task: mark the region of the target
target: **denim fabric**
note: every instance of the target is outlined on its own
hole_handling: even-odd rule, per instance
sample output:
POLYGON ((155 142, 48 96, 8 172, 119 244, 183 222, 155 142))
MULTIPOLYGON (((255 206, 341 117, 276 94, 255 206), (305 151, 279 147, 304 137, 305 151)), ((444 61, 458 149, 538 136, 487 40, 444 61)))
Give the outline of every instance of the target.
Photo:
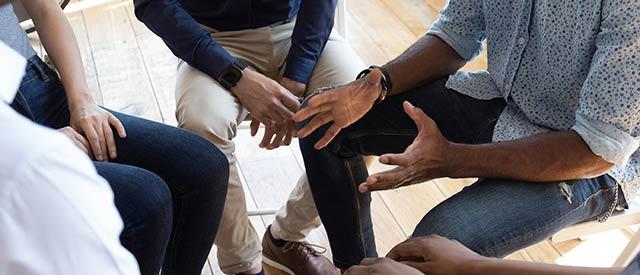
MULTIPOLYGON (((187 131, 119 113, 112 112, 123 124, 127 132, 126 139, 115 138, 119 158, 110 162, 94 162, 99 174, 109 182, 115 195, 115 203, 125 224, 121 237, 122 244, 132 252, 138 261, 142 274, 157 274, 162 269, 163 274, 200 274, 216 234, 225 199, 228 179, 228 166, 226 158, 217 148, 204 139, 187 131)), ((37 56, 30 60, 17 96, 11 106, 18 112, 37 123, 56 129, 69 125, 69 113, 64 89, 55 72, 49 69, 37 56)))
POLYGON ((635 275, 640 274, 640 254, 638 254, 632 261, 621 273, 621 275, 635 275))
MULTIPOLYGON (((402 101, 408 101, 422 109, 436 122, 444 136, 453 142, 475 144, 491 142, 494 126, 506 104, 503 99, 479 100, 445 88, 445 78, 393 97, 375 107, 360 120, 342 131, 326 149, 316 151, 312 146, 324 134, 325 126, 300 142, 311 189, 319 212, 328 234, 336 265, 343 269, 360 262, 364 257, 377 257, 370 213, 370 194, 359 194, 355 187, 366 180, 368 174, 361 155, 380 155, 386 153, 399 153, 411 144, 417 133, 416 124, 403 112, 402 101)), ((566 226, 592 218, 605 211, 613 200, 613 187, 616 183, 609 175, 596 178, 543 184, 493 179, 482 179, 443 202, 427 213, 415 229, 414 236, 438 234, 457 240, 480 254, 501 257, 544 239, 566 226)))

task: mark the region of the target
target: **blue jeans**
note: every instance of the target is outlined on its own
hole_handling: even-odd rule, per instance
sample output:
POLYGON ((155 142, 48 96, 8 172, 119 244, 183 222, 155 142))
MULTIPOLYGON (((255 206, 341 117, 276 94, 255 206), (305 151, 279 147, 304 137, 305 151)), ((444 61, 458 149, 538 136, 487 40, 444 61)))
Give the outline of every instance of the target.
MULTIPOLYGON (((377 257, 370 211, 371 194, 357 192, 356 187, 367 179, 368 174, 361 155, 377 155, 403 152, 406 147, 412 143, 417 133, 416 124, 403 112, 402 101, 408 101, 424 110, 438 125, 442 133, 448 140, 459 143, 475 144, 491 142, 494 126, 506 103, 504 99, 478 100, 445 88, 446 77, 391 98, 376 106, 360 120, 342 131, 328 147, 322 150, 314 150, 313 145, 321 137, 328 126, 322 128, 300 142, 310 186, 321 218, 328 233, 335 264, 343 269, 360 262, 364 257, 377 257)), ((541 241, 567 226, 593 218, 606 211, 614 199, 613 186, 617 183, 607 175, 595 178, 549 183, 537 183, 498 179, 481 179, 441 203, 427 213, 416 227, 413 236, 437 234, 459 241, 471 249, 485 256, 501 257, 541 241)))
MULTIPOLYGON (((158 274, 162 266, 163 274, 193 275, 200 274, 214 240, 223 209, 228 183, 228 166, 226 158, 214 145, 196 135, 181 129, 115 112, 111 112, 123 123, 127 133, 126 139, 115 138, 119 157, 109 162, 94 162, 99 174, 108 181, 114 192, 115 204, 121 215, 125 225, 121 238, 122 244, 137 258, 142 274, 158 274)), ((57 75, 38 58, 34 57, 29 60, 27 69, 15 100, 11 105, 19 113, 39 124, 58 129, 69 125, 69 113, 65 91, 57 75)))

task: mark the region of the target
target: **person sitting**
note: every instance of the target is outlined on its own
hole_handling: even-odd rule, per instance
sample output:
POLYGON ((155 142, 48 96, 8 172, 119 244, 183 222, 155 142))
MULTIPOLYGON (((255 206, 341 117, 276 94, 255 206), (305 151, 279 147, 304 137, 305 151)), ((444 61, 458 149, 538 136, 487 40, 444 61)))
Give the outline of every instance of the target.
POLYGON ((13 99, 23 74, 26 63, 25 58, 0 41, 0 133, 0 151, 4 154, 0 161, 0 244, 0 273, 28 275, 51 274, 82 275, 86 274, 123 275, 135 275, 140 273, 134 256, 122 246, 119 239, 123 224, 113 201, 113 194, 107 183, 97 173, 89 158, 77 148, 63 135, 29 121, 8 106, 13 99))
POLYGON ((179 59, 176 83, 176 94, 178 126, 199 134, 218 146, 229 160, 230 177, 228 195, 220 229, 216 239, 218 262, 222 271, 228 274, 256 274, 262 271, 262 262, 291 274, 340 274, 338 270, 316 249, 304 241, 310 231, 321 225, 305 176, 301 177, 291 193, 286 203, 278 212, 273 223, 268 227, 261 242, 247 215, 245 197, 236 162, 234 138, 239 124, 250 114, 253 119, 251 125, 252 136, 256 134, 260 123, 266 125, 265 133, 260 144, 262 148, 271 149, 290 144, 296 126, 290 118, 300 105, 299 98, 320 87, 344 84, 352 80, 363 66, 359 57, 338 34, 331 34, 337 0, 219 0, 215 1, 203 0, 134 0, 136 17, 161 38, 179 59))
POLYGON ((575 274, 592 275, 631 275, 640 273, 640 254, 625 268, 594 268, 571 266, 566 266, 520 261, 498 259, 481 256, 456 241, 436 235, 410 239, 393 248, 385 258, 365 259, 359 266, 353 266, 343 274, 348 275, 373 274, 385 275, 400 274, 410 275, 417 274, 446 275, 450 274, 483 275, 487 274, 504 275, 510 274, 531 275, 571 275, 575 274))
POLYGON ((60 77, 39 58, 29 43, 26 34, 20 27, 10 4, 0 6, 0 41, 5 43, 29 60, 15 99, 10 105, 16 111, 33 122, 55 129, 66 135, 81 149, 94 159, 94 164, 99 174, 107 180, 113 190, 115 204, 124 222, 124 229, 121 236, 122 243, 137 259, 142 274, 158 274, 161 268, 164 274, 200 274, 208 255, 217 230, 224 204, 228 178, 228 165, 225 157, 215 146, 197 135, 184 130, 101 108, 92 99, 75 39, 69 24, 56 1, 40 0, 21 0, 33 20, 44 47, 59 71, 60 77))
POLYGON ((377 255, 370 210, 370 191, 390 189, 444 177, 458 178, 479 177, 478 181, 434 207, 420 221, 412 235, 416 237, 436 234, 456 240, 483 256, 502 257, 543 240, 567 226, 591 219, 605 221, 616 208, 627 206, 626 199, 635 197, 640 186, 640 155, 638 151, 640 128, 640 1, 600 1, 506 1, 450 0, 428 33, 397 58, 382 67, 373 67, 362 72, 360 79, 341 87, 318 91, 293 118, 304 124, 299 133, 306 170, 316 206, 328 233, 336 265, 344 269, 377 255), (470 73, 457 71, 467 62, 479 54, 485 41, 488 46, 488 70, 470 73), (380 155, 380 163, 397 166, 391 170, 369 176, 362 160, 362 155, 380 155))

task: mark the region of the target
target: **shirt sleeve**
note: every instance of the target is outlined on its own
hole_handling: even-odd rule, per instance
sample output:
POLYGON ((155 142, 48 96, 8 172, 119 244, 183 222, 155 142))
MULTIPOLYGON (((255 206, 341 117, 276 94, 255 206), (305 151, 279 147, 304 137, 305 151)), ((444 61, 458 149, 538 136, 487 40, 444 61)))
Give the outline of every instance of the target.
POLYGON ((217 79, 235 59, 211 37, 183 7, 177 0, 134 0, 135 10, 136 17, 146 25, 150 30, 163 39, 165 43, 174 54, 179 58, 215 79, 217 79))
POLYGON ((479 55, 482 50, 482 43, 486 35, 482 3, 485 1, 471 0, 449 0, 443 9, 442 9, 438 18, 432 25, 427 34, 436 36, 443 40, 459 54, 464 59, 468 61, 479 55))
POLYGON ((640 144, 638 137, 640 133, 640 1, 622 1, 612 0, 603 2, 603 12, 601 26, 595 42, 596 50, 592 60, 591 68, 582 88, 579 107, 576 112, 576 121, 572 129, 576 131, 595 154, 619 167, 624 167, 627 163, 629 158, 638 148, 640 144))
POLYGON ((283 76, 301 83, 308 84, 318 59, 327 42, 333 27, 337 0, 302 0, 300 6, 291 40, 291 47, 287 59, 287 64, 283 76))

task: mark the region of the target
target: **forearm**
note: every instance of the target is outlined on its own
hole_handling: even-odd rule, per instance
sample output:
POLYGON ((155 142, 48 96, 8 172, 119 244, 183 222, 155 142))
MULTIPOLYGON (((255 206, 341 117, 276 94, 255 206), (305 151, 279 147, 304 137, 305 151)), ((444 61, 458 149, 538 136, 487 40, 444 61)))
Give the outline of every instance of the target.
POLYGON ((512 141, 478 145, 452 144, 443 171, 443 176, 456 178, 473 177, 501 178, 537 182, 548 182, 596 177, 605 173, 614 166, 600 157, 592 153, 590 149, 578 134, 573 131, 561 131, 538 135, 518 140, 512 141))
POLYGON ((492 259, 488 259, 479 263, 466 273, 466 274, 475 275, 491 274, 500 275, 516 274, 527 275, 571 275, 575 274, 592 275, 609 275, 618 274, 622 271, 617 268, 597 268, 579 267, 555 265, 549 264, 530 262, 508 260, 492 259))
POLYGON ((89 90, 79 49, 73 31, 64 14, 55 1, 47 1, 29 0, 24 2, 25 6, 33 19, 37 31, 47 53, 54 63, 60 74, 68 99, 70 108, 80 102, 93 100, 89 90))
POLYGON ((466 63, 450 46, 438 37, 431 35, 425 35, 399 56, 383 66, 388 72, 393 82, 393 87, 389 94, 396 94, 427 83, 442 77, 450 75, 454 73, 466 63))

